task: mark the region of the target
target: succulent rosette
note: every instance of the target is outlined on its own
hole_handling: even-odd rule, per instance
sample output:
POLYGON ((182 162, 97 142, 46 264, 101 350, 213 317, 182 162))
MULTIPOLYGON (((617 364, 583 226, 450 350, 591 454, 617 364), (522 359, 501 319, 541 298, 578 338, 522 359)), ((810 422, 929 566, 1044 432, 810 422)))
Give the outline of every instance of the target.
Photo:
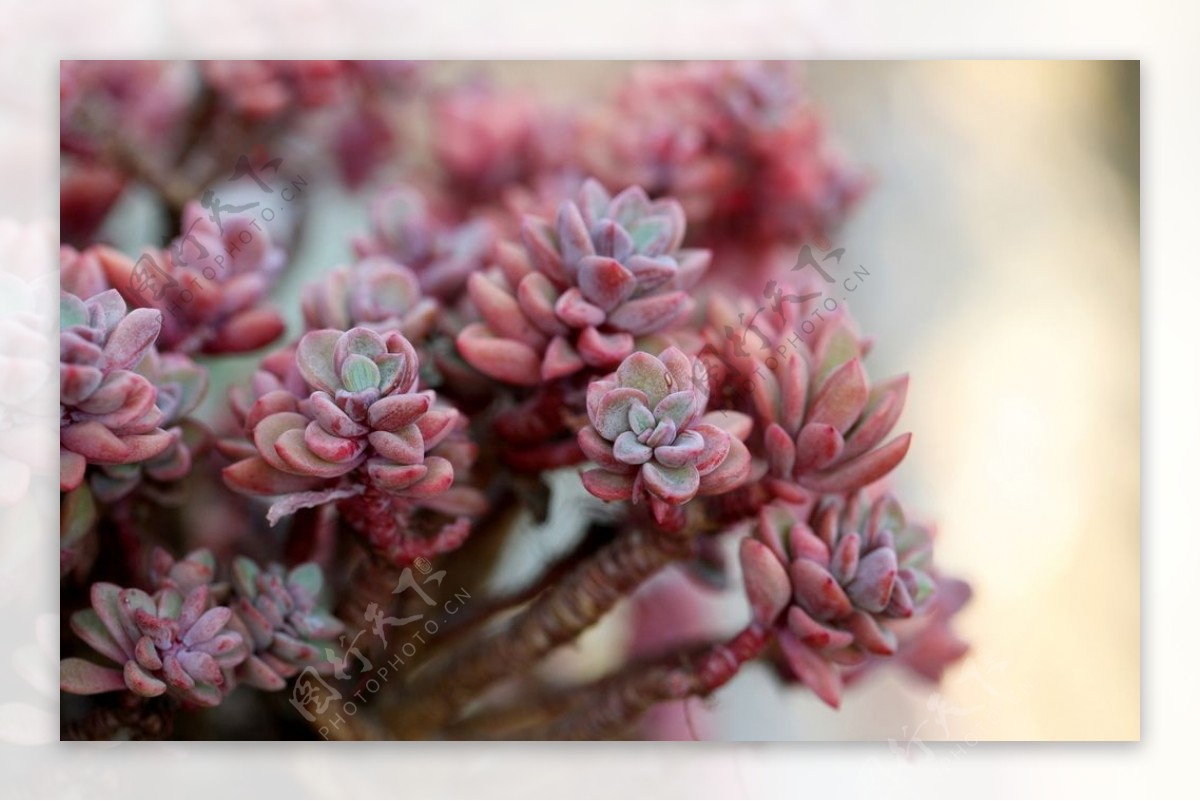
POLYGON ((872 385, 862 363, 865 348, 844 320, 827 328, 811 353, 791 352, 776 371, 762 370, 753 384, 752 396, 757 417, 764 423, 763 445, 769 470, 765 483, 781 498, 801 503, 815 493, 845 493, 882 479, 904 459, 912 436, 903 434, 884 442, 903 410, 908 383, 907 374, 872 385))
POLYGON ((126 589, 100 581, 91 587, 91 608, 77 612, 71 618, 71 629, 98 653, 122 666, 118 669, 107 668, 79 658, 63 659, 61 666, 61 685, 65 691, 77 694, 90 694, 128 689, 141 697, 154 697, 167 693, 195 706, 218 706, 230 684, 227 674, 247 657, 248 650, 241 635, 229 627, 233 612, 225 606, 210 606, 209 587, 200 584, 185 594, 175 589, 162 589, 151 595, 139 589, 126 589))
POLYGON ((500 280, 474 274, 467 287, 483 322, 468 325, 457 338, 461 354, 473 367, 498 380, 529 387, 589 368, 610 369, 635 350, 635 338, 666 329, 689 313, 694 304, 688 293, 709 266, 709 251, 681 249, 686 223, 681 206, 671 198, 651 201, 641 188, 633 186, 612 197, 597 181, 587 180, 575 201, 562 202, 555 223, 527 216, 522 227, 523 251, 514 247, 502 248, 500 280))
POLYGON ((117 291, 110 289, 85 301, 63 291, 60 302, 60 418, 61 488, 67 492, 82 483, 86 465, 129 465, 156 457, 168 449, 178 437, 159 427, 165 417, 156 404, 157 392, 152 382, 133 370, 153 346, 160 329, 162 313, 148 309, 136 309, 127 313, 125 303, 117 291))
POLYGON ((365 327, 381 333, 397 330, 412 342, 423 339, 436 323, 439 307, 437 301, 423 296, 418 278, 412 270, 384 256, 375 256, 362 259, 350 266, 335 269, 324 280, 310 284, 303 290, 301 303, 306 326, 311 330, 328 329, 347 330, 354 327, 365 327))
POLYGON ((895 655, 899 643, 891 624, 912 618, 929 600, 936 585, 930 573, 932 550, 929 530, 907 522, 898 501, 887 495, 868 504, 861 492, 847 501, 837 495, 826 498, 806 520, 804 507, 777 502, 761 509, 754 535, 742 541, 740 555, 746 590, 756 622, 777 628, 783 654, 795 675, 831 706, 839 705, 842 683, 839 667, 859 665, 870 655, 895 655))
POLYGON ((582 474, 584 486, 592 495, 607 501, 648 499, 656 519, 663 524, 674 509, 698 496, 724 493, 744 482, 751 475, 751 456, 742 441, 751 431, 751 419, 738 413, 706 413, 709 392, 706 382, 693 380, 694 363, 681 351, 672 347, 657 357, 639 351, 626 358, 612 377, 591 382, 586 395, 590 425, 579 432, 577 441, 587 457, 599 466, 582 474))
POLYGON ((159 354, 153 347, 147 353, 136 370, 154 385, 156 393, 155 404, 164 416, 160 424, 174 438, 170 446, 160 454, 143 461, 118 465, 106 465, 95 473, 91 481, 97 497, 105 501, 113 501, 131 492, 146 479, 162 483, 179 481, 188 475, 192 467, 194 454, 209 437, 207 428, 190 417, 204 397, 208 386, 208 372, 182 353, 159 354))
POLYGON ((233 585, 236 598, 231 605, 234 612, 232 627, 240 631, 253 652, 239 667, 236 675, 240 681, 260 689, 272 691, 283 689, 287 680, 305 667, 314 666, 321 672, 330 672, 335 666, 324 658, 324 650, 344 629, 344 624, 319 603, 325 577, 316 563, 306 563, 289 570, 275 563, 264 569, 245 557, 238 557, 233 563, 233 585))
POLYGON ((160 309, 164 314, 159 347, 162 351, 199 352, 210 354, 241 353, 256 350, 278 339, 285 327, 280 314, 266 303, 267 296, 287 264, 284 250, 272 242, 269 232, 252 217, 236 214, 226 215, 218 225, 197 201, 187 203, 181 219, 181 234, 166 250, 147 250, 135 261, 108 246, 95 249, 109 281, 131 304, 160 309))
POLYGON ((391 495, 421 499, 445 492, 455 480, 451 461, 428 453, 454 430, 459 416, 453 408, 437 405, 434 391, 417 391, 419 363, 413 345, 396 331, 383 335, 362 327, 348 331, 324 330, 307 333, 298 343, 294 363, 312 393, 302 399, 283 389, 266 392, 249 410, 244 420, 257 454, 225 468, 225 478, 234 489, 254 494, 279 494, 315 490, 357 471, 355 483, 366 483, 391 495))
POLYGON ((380 194, 371 207, 371 229, 368 235, 358 237, 354 243, 355 252, 362 258, 378 255, 385 256, 410 269, 416 274, 423 292, 430 296, 448 301, 457 298, 471 273, 483 270, 491 258, 495 245, 496 234, 493 225, 483 218, 457 224, 447 221, 433 210, 423 194, 415 188, 407 185, 398 185, 380 194))

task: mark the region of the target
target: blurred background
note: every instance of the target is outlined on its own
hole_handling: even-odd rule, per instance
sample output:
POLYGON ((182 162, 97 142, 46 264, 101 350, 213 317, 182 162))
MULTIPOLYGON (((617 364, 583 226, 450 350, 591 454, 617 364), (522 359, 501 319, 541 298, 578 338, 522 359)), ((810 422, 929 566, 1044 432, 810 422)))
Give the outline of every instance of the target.
MULTIPOLYGON (((864 331, 878 340, 867 366, 874 377, 911 372, 911 392, 898 430, 914 431, 914 445, 895 477, 911 508, 938 523, 937 557, 944 570, 970 580, 976 593, 956 625, 973 649, 936 689, 894 669, 877 670, 848 692, 839 712, 801 690, 779 688, 765 669, 748 669, 705 706, 695 701, 684 714, 686 723, 720 739, 894 740, 893 748, 917 757, 927 741, 952 740, 967 748, 977 740, 1114 740, 1140 737, 1139 380, 1139 71, 1137 62, 973 62, 817 62, 807 65, 810 89, 851 160, 869 171, 875 183, 839 239, 848 259, 870 271, 850 304, 864 331)), ((448 75, 484 71, 500 84, 534 87, 564 104, 606 92, 630 66, 622 62, 445 64, 448 75)))

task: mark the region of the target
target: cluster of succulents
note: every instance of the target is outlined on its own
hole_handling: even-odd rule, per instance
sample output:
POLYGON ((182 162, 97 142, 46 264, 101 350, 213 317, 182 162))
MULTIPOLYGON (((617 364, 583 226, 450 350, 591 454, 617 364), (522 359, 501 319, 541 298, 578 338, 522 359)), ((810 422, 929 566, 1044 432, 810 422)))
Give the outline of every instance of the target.
MULTIPOLYGON (((822 285, 777 260, 826 237, 853 203, 860 182, 829 150, 815 113, 786 65, 681 65, 637 71, 612 102, 553 110, 534 95, 476 84, 430 88, 410 65, 349 62, 206 62, 200 65, 63 66, 64 202, 60 320, 61 572, 70 632, 63 640, 62 689, 76 696, 120 691, 149 713, 227 703, 234 688, 291 695, 257 731, 321 730, 319 695, 347 697, 376 681, 383 689, 339 736, 494 736, 501 720, 513 738, 622 736, 654 702, 709 694, 759 658, 836 706, 845 680, 887 658, 934 680, 966 650, 950 626, 970 590, 933 567, 929 530, 906 522, 887 484, 909 448, 909 435, 891 436, 906 398, 907 377, 872 383, 863 367, 869 348, 846 310, 818 315, 822 285), (597 679, 540 672, 540 661, 582 635, 671 565, 680 581, 733 592, 740 574, 752 613, 734 639, 703 649, 677 638, 640 635, 638 667, 597 679), (276 157, 339 170, 350 189, 378 180, 366 228, 290 299, 285 275, 316 216, 214 214, 211 191, 225 173, 276 157), (519 592, 504 571, 531 522, 556 526, 564 506, 581 519, 586 533, 519 592), (114 200, 139 183, 171 222, 164 249, 126 240, 107 219, 114 200), (399 129, 400 109, 425 111, 433 133, 425 152, 399 129), (218 129, 240 139, 246 161, 212 173, 218 129), (542 705, 572 680, 570 708, 544 716, 515 713, 505 703, 542 705), (411 661, 396 631, 411 624, 427 648, 411 661), (445 597, 452 582, 478 607, 458 618, 445 597), (214 403, 209 387, 229 386, 227 404, 214 403), (128 132, 111 122, 123 110, 134 112, 128 132), (738 541, 740 565, 722 556, 738 541), (158 110, 139 95, 168 98, 158 110)), ((224 736, 236 715, 196 719, 196 729, 224 736)), ((100 710, 76 699, 65 713, 86 716, 100 710)))
POLYGON ((725 250, 826 241, 839 221, 844 218, 865 189, 864 177, 845 163, 832 148, 822 120, 806 97, 792 66, 782 62, 704 62, 680 67, 639 67, 620 88, 613 108, 598 114, 592 141, 586 154, 591 168, 611 184, 638 183, 653 194, 676 196, 687 211, 689 221, 703 231, 706 244, 725 250))

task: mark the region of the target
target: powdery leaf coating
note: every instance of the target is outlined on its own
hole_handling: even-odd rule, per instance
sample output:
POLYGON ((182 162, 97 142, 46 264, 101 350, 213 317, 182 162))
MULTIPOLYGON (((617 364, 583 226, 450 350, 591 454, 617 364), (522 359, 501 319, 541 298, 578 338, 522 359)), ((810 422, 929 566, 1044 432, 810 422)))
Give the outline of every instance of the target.
POLYGON ((610 369, 633 352, 635 337, 666 329, 684 317, 693 307, 688 292, 707 267, 708 253, 680 249, 686 224, 681 207, 671 199, 652 200, 636 185, 612 197, 596 180, 586 181, 574 201, 563 201, 554 222, 527 216, 521 228, 522 249, 502 248, 500 276, 472 275, 467 287, 483 324, 469 327, 458 336, 458 349, 467 362, 493 379, 531 387, 545 380, 566 376, 588 367, 610 369))
POLYGON ((670 348, 657 357, 638 351, 627 357, 612 376, 590 383, 587 404, 590 425, 579 432, 577 440, 582 451, 599 466, 582 474, 584 487, 602 501, 651 499, 656 518, 663 524, 672 507, 678 507, 700 494, 721 494, 737 486, 750 475, 750 457, 741 439, 750 432, 747 427, 739 439, 701 416, 708 404, 707 384, 693 381, 693 362, 677 348, 670 348))

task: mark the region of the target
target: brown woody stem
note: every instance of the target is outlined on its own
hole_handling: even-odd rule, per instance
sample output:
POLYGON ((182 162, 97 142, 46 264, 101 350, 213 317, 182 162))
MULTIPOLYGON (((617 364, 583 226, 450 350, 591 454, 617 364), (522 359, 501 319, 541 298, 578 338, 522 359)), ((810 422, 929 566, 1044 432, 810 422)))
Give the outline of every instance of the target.
POLYGON ((667 535, 662 532, 633 530, 595 554, 515 616, 511 623, 498 632, 479 638, 445 660, 445 666, 432 666, 424 681, 418 680, 404 695, 393 719, 398 729, 423 735, 443 727, 472 699, 503 677, 519 675, 557 647, 570 641, 594 624, 620 600, 666 566, 685 557, 693 552, 693 539, 686 535, 667 535))
POLYGON ((580 740, 606 739, 624 732, 655 704, 697 696, 702 697, 709 695, 733 678, 744 664, 756 658, 770 641, 770 632, 753 622, 728 642, 711 646, 700 652, 673 658, 663 663, 638 666, 572 693, 573 710, 556 718, 550 724, 511 735, 519 739, 580 740))

